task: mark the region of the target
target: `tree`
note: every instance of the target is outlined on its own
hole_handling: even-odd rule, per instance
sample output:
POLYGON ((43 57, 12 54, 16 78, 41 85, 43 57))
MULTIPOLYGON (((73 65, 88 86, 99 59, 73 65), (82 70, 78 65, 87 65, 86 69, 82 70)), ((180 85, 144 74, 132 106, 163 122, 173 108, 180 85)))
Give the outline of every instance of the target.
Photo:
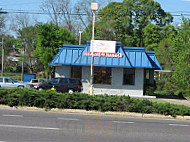
POLYGON ((0 9, 0 33, 2 33, 3 29, 4 27, 5 29, 5 26, 6 16, 1 14, 6 14, 6 12, 4 11, 2 11, 1 7, 0 9))
POLYGON ((179 32, 175 39, 175 46, 173 54, 174 57, 175 69, 173 76, 174 80, 175 80, 175 84, 177 85, 179 89, 184 90, 189 90, 190 88, 190 19, 187 19, 183 18, 183 22, 182 26, 179 30, 179 32))
POLYGON ((52 76, 54 72, 54 68, 50 66, 49 65, 53 58, 57 53, 62 44, 74 44, 75 40, 75 37, 69 32, 66 29, 59 27, 51 22, 52 23, 49 23, 38 25, 37 31, 36 48, 34 52, 35 55, 38 56, 38 61, 43 64, 43 67, 47 75, 46 77, 48 78, 48 74, 51 73, 52 76))
POLYGON ((16 46, 18 48, 24 51, 25 53, 25 60, 24 58, 25 64, 27 68, 30 73, 33 73, 35 64, 34 65, 35 61, 35 58, 33 54, 32 54, 35 49, 36 45, 35 43, 37 32, 37 25, 35 26, 29 26, 18 30, 18 34, 17 38, 18 42, 16 46))
MULTIPOLYGON (((48 13, 52 22, 56 25, 67 29, 68 31, 73 33, 76 36, 78 36, 78 31, 83 29, 88 28, 88 24, 92 21, 92 14, 90 6, 91 2, 95 1, 94 0, 78 0, 74 2, 75 1, 65 0, 45 0, 41 6, 41 8, 43 11, 48 13)), ((113 0, 98 0, 96 1, 99 5, 99 8, 101 8, 106 5, 113 0)))
POLYGON ((30 15, 24 14, 18 14, 14 15, 11 19, 11 22, 10 29, 16 33, 17 35, 19 30, 20 30, 36 24, 36 23, 32 22, 34 21, 36 21, 29 16, 30 15))
MULTIPOLYGON (((83 29, 88 27, 88 24, 92 22, 92 13, 91 8, 90 6, 93 1, 94 3, 94 0, 79 0, 75 3, 74 8, 74 12, 78 15, 76 15, 78 20, 79 19, 80 19, 80 23, 81 27, 79 27, 83 29)), ((99 9, 103 8, 105 6, 113 0, 98 0, 96 1, 98 4, 99 9)))
POLYGON ((172 25, 167 25, 163 27, 162 27, 160 32, 161 38, 161 39, 165 39, 168 38, 174 40, 176 36, 178 33, 177 29, 175 29, 177 28, 172 25))
MULTIPOLYGON (((118 40, 122 42, 125 45, 129 45, 133 44, 133 46, 143 46, 145 45, 144 40, 143 29, 148 25, 152 23, 152 24, 157 25, 159 29, 160 28, 172 22, 173 19, 171 15, 163 10, 158 2, 156 2, 153 0, 125 0, 122 2, 113 2, 109 3, 106 7, 102 8, 99 12, 99 17, 100 19, 101 20, 97 21, 101 23, 101 27, 96 27, 96 33, 98 30, 98 35, 101 39, 102 38, 106 36, 105 35, 105 33, 112 34, 111 38, 112 37, 116 37, 115 38, 114 40, 118 40), (126 37, 130 41, 129 44, 126 40, 126 37)), ((107 38, 108 37, 110 37, 108 34, 107 38)))
POLYGON ((173 47, 174 49, 174 43, 172 39, 168 38, 164 39, 159 43, 157 48, 156 51, 156 55, 159 61, 162 66, 163 69, 168 70, 174 70, 175 67, 174 62, 173 51, 174 53, 173 47))
POLYGON ((143 31, 144 46, 146 47, 146 51, 147 50, 153 51, 157 49, 155 48, 158 48, 158 45, 161 40, 161 36, 160 34, 161 28, 159 26, 152 24, 148 24, 144 29, 143 27, 142 33, 143 31))
POLYGON ((56 26, 60 26, 65 28, 70 32, 75 33, 75 27, 74 20, 76 20, 76 18, 72 15, 74 10, 72 7, 72 4, 70 0, 45 0, 41 6, 41 7, 43 11, 48 13, 52 21, 56 26))
MULTIPOLYGON (((0 35, 0 39, 4 38, 3 39, 4 55, 4 70, 9 71, 15 71, 17 68, 17 63, 14 61, 10 59, 13 57, 15 56, 13 55, 17 52, 16 51, 13 45, 14 45, 14 44, 16 40, 13 36, 9 35, 0 35)), ((2 53, 1 54, 2 50, 0 50, 0 51, 0 56, 2 53)), ((0 58, 0 62, 1 64, 1 59, 3 58, 0 58)))
MULTIPOLYGON (((178 34, 178 32, 174 26, 170 25, 166 25, 160 29, 158 33, 156 33, 154 34, 156 35, 152 37, 157 37, 157 34, 159 35, 160 39, 160 41, 155 43, 157 44, 157 47, 153 49, 155 50, 157 57, 163 68, 163 69, 174 70, 175 66, 174 61, 174 55, 173 57, 175 46, 175 39, 178 34)), ((157 41, 151 38, 150 39, 150 43, 152 39, 152 41, 153 41, 157 41)), ((148 36, 147 34, 147 39, 149 40, 148 36)), ((149 44, 147 44, 147 47, 149 47, 149 44)), ((152 31, 154 31, 153 28, 152 31)), ((151 30, 150 33, 152 33, 151 30)))
POLYGON ((25 57, 24 62, 25 66, 30 73, 33 73, 34 69, 34 57, 32 53, 33 52, 35 48, 35 44, 36 32, 36 21, 28 15, 24 14, 18 14, 20 15, 15 15, 11 20, 11 27, 10 27, 12 31, 16 32, 18 42, 15 44, 16 48, 18 48, 20 52, 21 56, 20 55, 21 59, 19 60, 22 60, 23 55, 25 52, 25 57))
POLYGON ((156 49, 156 53, 161 64, 164 69, 170 70, 174 71, 171 73, 165 74, 163 80, 162 78, 162 83, 166 91, 170 90, 170 91, 174 92, 175 91, 180 91, 184 92, 186 90, 190 90, 190 39, 190 19, 187 19, 183 18, 183 23, 181 27, 176 29, 173 26, 169 25, 164 27, 161 31, 162 40, 159 44, 158 48, 156 49))

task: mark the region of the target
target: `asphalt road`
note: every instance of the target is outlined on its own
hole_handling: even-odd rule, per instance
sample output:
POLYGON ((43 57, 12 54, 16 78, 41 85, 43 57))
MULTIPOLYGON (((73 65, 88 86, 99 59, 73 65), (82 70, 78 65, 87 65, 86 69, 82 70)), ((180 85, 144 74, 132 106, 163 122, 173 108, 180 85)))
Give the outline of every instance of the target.
POLYGON ((5 110, 0 110, 0 142, 190 142, 190 122, 188 121, 159 120, 153 119, 139 119, 135 118, 115 117, 111 116, 91 115, 68 114, 60 113, 36 112, 27 111, 5 110))

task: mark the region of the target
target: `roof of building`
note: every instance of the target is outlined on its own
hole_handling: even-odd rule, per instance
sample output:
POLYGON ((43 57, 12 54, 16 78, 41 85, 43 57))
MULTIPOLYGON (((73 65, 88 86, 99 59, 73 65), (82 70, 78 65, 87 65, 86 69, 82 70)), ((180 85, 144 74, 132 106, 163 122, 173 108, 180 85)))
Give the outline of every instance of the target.
MULTIPOLYGON (((146 68, 158 70, 162 69, 155 55, 155 52, 151 51, 145 51, 145 48, 141 47, 121 47, 120 42, 116 42, 116 53, 121 53, 122 57, 118 58, 112 57, 100 57, 94 56, 93 65, 94 66, 116 67, 135 68, 146 68)), ((58 53, 50 64, 52 66, 72 65, 89 66, 91 65, 91 56, 86 56, 85 57, 84 52, 89 52, 90 50, 90 40, 89 42, 88 40, 86 45, 68 45, 64 44, 62 48, 61 47, 58 53)))

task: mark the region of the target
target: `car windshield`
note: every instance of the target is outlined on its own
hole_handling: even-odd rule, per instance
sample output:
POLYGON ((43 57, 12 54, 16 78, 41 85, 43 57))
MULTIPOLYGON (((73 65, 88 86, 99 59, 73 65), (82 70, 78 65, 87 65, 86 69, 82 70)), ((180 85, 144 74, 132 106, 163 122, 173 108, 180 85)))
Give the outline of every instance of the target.
POLYGON ((32 80, 32 83, 38 83, 38 81, 39 80, 36 79, 32 80))

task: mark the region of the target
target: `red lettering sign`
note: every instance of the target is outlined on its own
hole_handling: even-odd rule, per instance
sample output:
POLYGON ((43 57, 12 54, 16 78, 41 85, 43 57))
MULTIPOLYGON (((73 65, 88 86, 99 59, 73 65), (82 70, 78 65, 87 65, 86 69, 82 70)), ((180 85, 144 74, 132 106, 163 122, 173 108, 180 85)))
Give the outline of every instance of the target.
MULTIPOLYGON (((93 56, 100 57, 108 57, 117 58, 121 58, 122 56, 122 54, 120 53, 113 53, 99 52, 93 52, 93 56)), ((92 56, 92 52, 86 52, 85 50, 84 55, 85 56, 92 56)))

